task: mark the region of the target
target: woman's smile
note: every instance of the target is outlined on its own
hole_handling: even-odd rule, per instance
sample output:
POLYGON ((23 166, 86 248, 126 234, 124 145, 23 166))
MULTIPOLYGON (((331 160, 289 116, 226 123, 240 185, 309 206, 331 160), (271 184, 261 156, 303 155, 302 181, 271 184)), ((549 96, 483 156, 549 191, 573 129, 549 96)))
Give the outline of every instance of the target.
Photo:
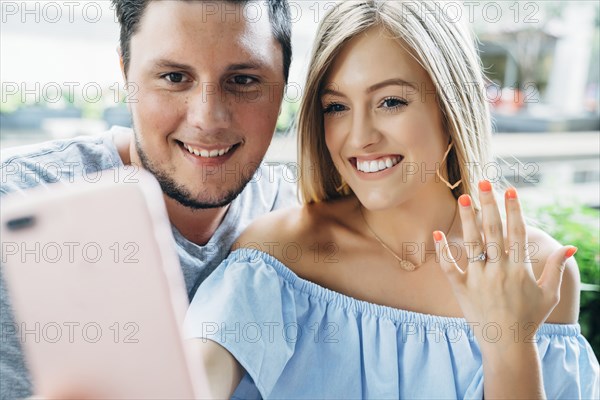
POLYGON ((402 155, 392 154, 387 155, 380 156, 374 155, 353 157, 349 159, 350 162, 355 169, 359 177, 363 175, 378 177, 386 176, 388 174, 382 174, 385 172, 389 172, 405 158, 402 155))

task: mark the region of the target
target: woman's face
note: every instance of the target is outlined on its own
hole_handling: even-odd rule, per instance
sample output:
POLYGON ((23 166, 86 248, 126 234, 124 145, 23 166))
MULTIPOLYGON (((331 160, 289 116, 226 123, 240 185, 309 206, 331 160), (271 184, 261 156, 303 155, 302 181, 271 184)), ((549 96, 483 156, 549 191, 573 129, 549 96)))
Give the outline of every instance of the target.
POLYGON ((412 56, 402 47, 401 43, 382 28, 374 27, 348 42, 334 61, 326 78, 321 100, 323 112, 326 144, 337 170, 367 209, 383 209, 393 207, 409 200, 418 201, 419 196, 434 194, 443 184, 436 175, 436 168, 440 163, 448 144, 448 137, 443 131, 441 114, 437 103, 434 85, 426 72, 412 56))

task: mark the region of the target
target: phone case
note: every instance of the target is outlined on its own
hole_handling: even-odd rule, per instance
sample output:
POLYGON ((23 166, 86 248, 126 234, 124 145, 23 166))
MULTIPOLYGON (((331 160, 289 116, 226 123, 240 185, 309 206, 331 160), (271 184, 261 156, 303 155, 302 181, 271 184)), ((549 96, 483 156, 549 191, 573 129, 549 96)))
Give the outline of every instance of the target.
POLYGON ((132 174, 130 168, 103 171, 102 178, 92 182, 82 182, 26 192, 26 197, 16 195, 4 197, 1 215, 2 237, 2 272, 7 285, 15 317, 15 331, 21 341, 36 393, 47 397, 78 396, 107 399, 188 399, 202 397, 201 389, 206 386, 200 364, 190 356, 181 333, 188 300, 162 193, 158 184, 149 173, 139 170, 132 174))

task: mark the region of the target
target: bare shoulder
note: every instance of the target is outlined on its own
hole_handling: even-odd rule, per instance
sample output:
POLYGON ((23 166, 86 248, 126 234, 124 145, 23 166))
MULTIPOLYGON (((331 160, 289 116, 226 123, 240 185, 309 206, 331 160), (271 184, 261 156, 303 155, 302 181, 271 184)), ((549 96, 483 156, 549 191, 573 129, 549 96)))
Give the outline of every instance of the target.
POLYGON ((314 263, 310 255, 315 253, 315 248, 326 247, 326 243, 331 243, 333 237, 339 226, 339 216, 353 207, 353 202, 346 200, 309 204, 283 209, 269 213, 253 221, 240 236, 234 245, 234 249, 239 248, 249 248, 258 249, 271 255, 296 272, 306 272, 301 270, 314 263))
MULTIPOLYGON (((560 293, 560 301, 548 318, 547 322, 565 324, 577 322, 579 315, 580 279, 579 270, 575 259, 572 257, 567 260, 565 269, 563 275, 560 293)), ((562 244, 558 242, 548 234, 540 229, 528 225, 527 230, 529 248, 529 252, 535 277, 539 279, 546 264, 548 257, 555 251, 564 245, 568 245, 569 243, 562 244)), ((549 265, 549 268, 554 267, 549 265)))
POLYGON ((298 238, 302 231, 302 225, 306 224, 304 216, 307 213, 306 206, 295 206, 274 211, 264 215, 254 220, 243 232, 237 240, 234 246, 239 247, 257 248, 274 256, 272 249, 277 246, 272 245, 273 242, 279 243, 293 241, 298 238))

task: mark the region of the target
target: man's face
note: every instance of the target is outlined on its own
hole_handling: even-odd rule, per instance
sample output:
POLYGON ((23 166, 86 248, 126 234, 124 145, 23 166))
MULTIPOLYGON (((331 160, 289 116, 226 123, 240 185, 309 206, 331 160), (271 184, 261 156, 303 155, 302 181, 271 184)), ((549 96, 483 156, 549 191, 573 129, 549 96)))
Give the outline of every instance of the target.
POLYGON ((130 62, 127 73, 127 80, 137 91, 130 105, 135 133, 137 154, 144 167, 152 172, 160 182, 164 192, 182 204, 194 208, 218 207, 229 203, 241 192, 261 161, 270 143, 277 119, 284 86, 282 49, 272 34, 267 10, 260 2, 252 3, 251 10, 244 11, 243 5, 219 2, 151 1, 144 12, 138 31, 132 36, 130 46, 130 62))

